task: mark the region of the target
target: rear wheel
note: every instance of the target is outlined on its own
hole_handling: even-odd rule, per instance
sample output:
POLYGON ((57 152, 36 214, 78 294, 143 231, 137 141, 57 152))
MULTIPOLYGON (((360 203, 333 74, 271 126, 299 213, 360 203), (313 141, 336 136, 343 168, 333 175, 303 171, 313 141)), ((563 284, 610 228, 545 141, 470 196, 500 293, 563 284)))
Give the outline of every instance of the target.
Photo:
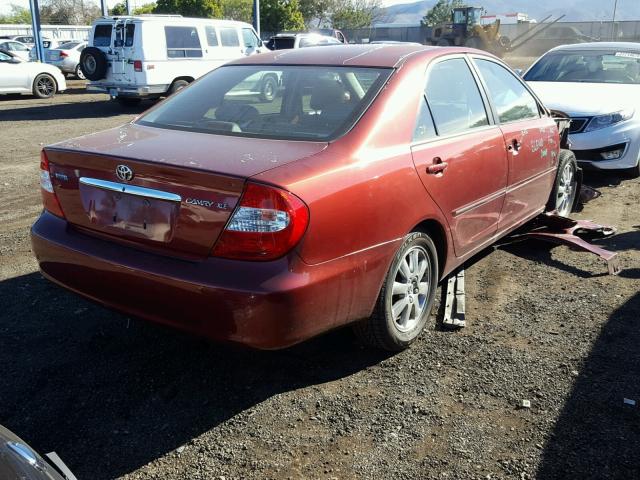
POLYGON ((568 150, 561 150, 559 156, 556 178, 547 206, 547 210, 551 211, 555 210, 561 216, 566 217, 572 212, 576 197, 578 188, 577 171, 577 163, 574 154, 568 150))
POLYGON ((366 345, 392 351, 403 350, 416 340, 425 327, 431 311, 437 287, 438 275, 437 251, 433 242, 427 234, 420 232, 413 232, 406 237, 394 258, 381 289, 375 308, 371 317, 358 323, 354 327, 355 332, 366 345))
POLYGON ((189 85, 189 81, 182 79, 177 79, 179 80, 174 80, 169 89, 168 94, 170 95, 175 93, 185 87, 189 85))
POLYGON ((36 97, 41 98, 50 98, 54 96, 57 90, 57 85, 54 78, 51 75, 44 73, 37 75, 34 80, 33 87, 33 93, 36 97))
POLYGON ((75 69, 75 75, 77 78, 81 80, 85 80, 86 78, 80 67, 80 64, 78 64, 75 69))

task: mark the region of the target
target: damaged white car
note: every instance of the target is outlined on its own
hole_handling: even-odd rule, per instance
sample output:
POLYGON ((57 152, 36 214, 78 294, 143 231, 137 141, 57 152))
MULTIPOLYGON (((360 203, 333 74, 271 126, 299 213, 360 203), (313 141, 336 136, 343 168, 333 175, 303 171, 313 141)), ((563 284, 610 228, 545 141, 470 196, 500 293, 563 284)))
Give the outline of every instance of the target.
POLYGON ((582 167, 605 170, 620 169, 628 170, 634 178, 640 175, 640 43, 605 42, 601 43, 587 43, 562 46, 551 50, 543 56, 525 73, 524 78, 549 108, 567 114, 572 120, 569 137, 571 148, 582 167))

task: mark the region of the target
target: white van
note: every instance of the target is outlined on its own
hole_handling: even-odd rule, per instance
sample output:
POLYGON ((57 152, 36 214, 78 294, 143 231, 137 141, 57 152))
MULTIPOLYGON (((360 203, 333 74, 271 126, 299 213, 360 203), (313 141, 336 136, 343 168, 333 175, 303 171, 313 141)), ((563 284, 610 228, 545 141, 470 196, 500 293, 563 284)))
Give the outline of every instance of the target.
POLYGON ((90 35, 88 47, 83 50, 80 61, 81 68, 89 83, 86 89, 104 92, 126 104, 135 104, 143 98, 155 98, 173 93, 204 74, 233 59, 257 53, 264 49, 262 42, 251 25, 243 22, 209 19, 184 18, 178 15, 141 15, 131 16, 102 17, 94 22, 90 35))

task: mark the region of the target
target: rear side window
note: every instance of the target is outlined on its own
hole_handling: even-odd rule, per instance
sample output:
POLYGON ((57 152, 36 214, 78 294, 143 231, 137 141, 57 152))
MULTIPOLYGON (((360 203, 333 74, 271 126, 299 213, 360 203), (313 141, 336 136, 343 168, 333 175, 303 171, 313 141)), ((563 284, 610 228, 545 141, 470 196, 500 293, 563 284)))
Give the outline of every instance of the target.
POLYGON ((123 47, 121 46, 129 47, 133 46, 134 40, 135 28, 135 24, 128 23, 125 28, 116 28, 116 37, 114 41, 114 46, 117 47, 123 47))
POLYGON ((485 82, 501 123, 507 123, 540 117, 537 103, 535 99, 515 76, 505 68, 491 61, 475 59, 475 61, 485 82))
POLYGON ((459 133, 472 129, 488 125, 489 123, 485 106, 474 78, 465 60, 461 58, 456 58, 437 63, 430 71, 425 90, 426 97, 429 104, 438 135, 447 135, 459 133))
POLYGON ((164 26, 167 49, 167 56, 170 58, 191 58, 202 57, 202 50, 197 30, 195 27, 169 26, 164 26))
POLYGON ((237 33, 235 28, 230 28, 220 28, 221 45, 227 47, 235 47, 240 45, 237 33))
POLYGON ((101 25, 96 25, 94 32, 93 45, 99 47, 107 47, 111 45, 111 41, 112 25, 108 24, 101 25))
POLYGON ((208 46, 217 46, 219 45, 216 31, 215 27, 211 26, 205 26, 205 32, 208 46))

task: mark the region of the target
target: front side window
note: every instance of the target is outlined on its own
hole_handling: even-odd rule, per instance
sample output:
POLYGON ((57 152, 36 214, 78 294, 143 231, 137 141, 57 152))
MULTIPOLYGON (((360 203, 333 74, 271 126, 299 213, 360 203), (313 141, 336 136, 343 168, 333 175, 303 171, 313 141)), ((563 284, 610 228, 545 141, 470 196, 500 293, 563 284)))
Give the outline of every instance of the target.
POLYGON ((252 29, 245 28, 242 29, 242 33, 244 44, 246 48, 257 48, 261 42, 252 29))
POLYGON ((462 57, 438 62, 431 70, 429 74, 425 91, 433 117, 438 135, 449 135, 488 125, 489 123, 486 110, 476 82, 465 60, 462 57))
POLYGON ((216 31, 215 27, 208 25, 206 26, 205 27, 205 32, 208 46, 214 46, 212 47, 218 46, 218 40, 216 31))
POLYGON ((96 25, 94 32, 93 45, 97 47, 107 47, 111 45, 112 24, 104 24, 102 25, 96 25))
POLYGON ((238 36, 235 28, 225 27, 227 28, 220 28, 221 45, 225 47, 236 47, 240 46, 238 36))
POLYGON ((475 62, 488 88, 490 97, 497 111, 500 123, 507 123, 540 117, 537 102, 516 76, 502 66, 489 60, 484 60, 476 59, 475 62))
POLYGON ((202 50, 198 33, 196 27, 170 26, 164 26, 167 49, 167 54, 169 58, 191 58, 202 57, 202 50))
POLYGON ((373 100, 392 72, 392 69, 331 66, 233 65, 217 68, 187 89, 167 99, 155 109, 139 119, 138 123, 148 126, 205 133, 249 137, 325 141, 332 139, 349 130, 373 100))

